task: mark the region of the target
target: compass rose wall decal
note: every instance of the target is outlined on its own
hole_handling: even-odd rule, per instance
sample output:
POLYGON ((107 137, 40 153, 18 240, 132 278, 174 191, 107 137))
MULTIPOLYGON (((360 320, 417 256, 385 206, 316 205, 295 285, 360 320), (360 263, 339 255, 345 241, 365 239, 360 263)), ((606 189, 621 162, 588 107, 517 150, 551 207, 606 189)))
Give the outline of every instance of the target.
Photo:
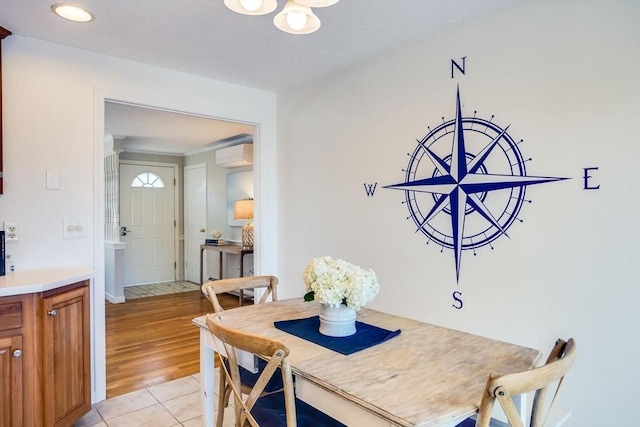
POLYGON ((488 244, 493 250, 492 242, 501 237, 509 237, 508 230, 516 221, 522 222, 518 215, 524 203, 531 202, 524 197, 528 186, 559 181, 569 178, 527 175, 525 163, 530 160, 523 157, 519 148, 520 140, 516 142, 508 133, 509 126, 502 128, 493 122, 476 116, 463 116, 459 85, 456 94, 456 109, 455 118, 445 121, 427 133, 418 143, 410 158, 406 169, 404 182, 384 186, 384 188, 403 191, 409 214, 417 229, 431 242, 453 251, 456 280, 460 279, 463 251, 473 251, 488 244))

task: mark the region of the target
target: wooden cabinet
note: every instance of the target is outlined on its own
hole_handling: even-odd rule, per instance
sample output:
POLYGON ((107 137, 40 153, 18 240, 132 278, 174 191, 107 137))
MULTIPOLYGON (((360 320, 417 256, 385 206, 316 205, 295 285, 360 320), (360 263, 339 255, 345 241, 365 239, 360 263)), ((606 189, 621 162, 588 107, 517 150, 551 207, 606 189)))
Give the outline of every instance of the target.
POLYGON ((0 426, 23 426, 23 406, 24 402, 23 383, 23 333, 22 329, 23 325, 22 318, 23 302, 21 297, 9 297, 0 299, 0 426))
POLYGON ((23 396, 22 385, 23 381, 22 368, 22 337, 19 335, 0 339, 0 425, 5 426, 19 426, 23 425, 23 420, 22 416, 23 408, 23 396))
POLYGON ((89 281, 84 281, 41 293, 0 298, 0 427, 69 427, 91 409, 89 290, 89 281))
POLYGON ((43 305, 42 328, 43 337, 42 354, 43 362, 44 426, 70 426, 91 409, 90 347, 89 300, 89 287, 80 283, 65 288, 45 293, 42 300, 43 305))

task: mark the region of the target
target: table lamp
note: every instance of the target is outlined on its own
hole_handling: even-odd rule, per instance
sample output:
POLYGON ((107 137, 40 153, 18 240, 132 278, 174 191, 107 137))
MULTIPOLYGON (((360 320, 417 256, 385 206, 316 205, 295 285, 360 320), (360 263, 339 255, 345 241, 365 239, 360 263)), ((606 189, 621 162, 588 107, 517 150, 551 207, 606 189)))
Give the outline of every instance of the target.
POLYGON ((252 221, 253 217, 253 198, 248 198, 250 199, 236 200, 234 206, 234 220, 248 220, 246 224, 242 228, 242 247, 253 247, 254 239, 254 229, 252 221))

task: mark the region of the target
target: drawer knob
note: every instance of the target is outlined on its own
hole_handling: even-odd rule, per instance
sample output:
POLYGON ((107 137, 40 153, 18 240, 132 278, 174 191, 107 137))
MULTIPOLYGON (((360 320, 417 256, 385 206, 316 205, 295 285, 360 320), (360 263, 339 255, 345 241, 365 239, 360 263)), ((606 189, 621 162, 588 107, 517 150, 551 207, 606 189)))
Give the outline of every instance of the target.
POLYGON ((47 314, 52 317, 55 317, 57 314, 57 310, 54 309, 50 311, 49 310, 47 314))
POLYGON ((23 352, 19 349, 18 349, 14 351, 13 352, 12 354, 14 358, 18 358, 21 357, 22 353, 23 352))

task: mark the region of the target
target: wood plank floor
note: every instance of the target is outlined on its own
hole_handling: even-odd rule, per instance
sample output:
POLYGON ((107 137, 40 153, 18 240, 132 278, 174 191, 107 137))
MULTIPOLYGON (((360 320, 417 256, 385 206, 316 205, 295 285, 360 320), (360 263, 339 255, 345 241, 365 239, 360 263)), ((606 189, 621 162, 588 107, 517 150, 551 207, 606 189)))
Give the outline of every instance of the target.
MULTIPOLYGON (((106 301, 106 368, 107 398, 109 398, 175 379, 198 373, 200 369, 199 362, 199 329, 190 323, 193 318, 213 311, 211 304, 206 298, 201 297, 201 291, 195 291, 130 300, 121 304, 112 304, 106 301)), ((231 308, 238 305, 238 298, 231 295, 224 295, 220 298, 223 308, 231 308)))

